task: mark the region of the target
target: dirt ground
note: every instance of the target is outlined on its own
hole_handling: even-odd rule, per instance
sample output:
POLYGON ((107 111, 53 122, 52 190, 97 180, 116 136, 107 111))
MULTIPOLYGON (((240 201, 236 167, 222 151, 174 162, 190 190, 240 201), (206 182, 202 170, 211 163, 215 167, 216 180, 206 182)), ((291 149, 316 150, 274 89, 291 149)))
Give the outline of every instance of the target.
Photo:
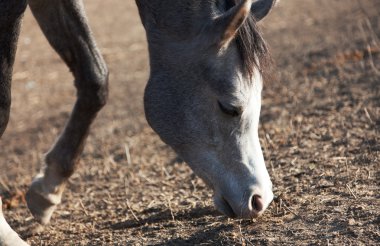
MULTIPOLYGON (((43 233, 25 239, 33 245, 324 245, 380 245, 380 5, 379 0, 302 0, 282 1, 262 25, 265 36, 272 49, 277 79, 265 83, 260 135, 267 166, 274 184, 275 199, 264 216, 250 221, 229 219, 214 210, 211 192, 176 155, 169 147, 162 143, 146 123, 143 112, 142 97, 148 74, 147 52, 144 31, 140 23, 134 1, 110 0, 86 0, 86 8, 94 34, 110 70, 110 100, 94 124, 78 171, 71 179, 62 204, 43 233)), ((14 72, 12 116, 7 130, 0 143, 0 193, 5 199, 5 215, 15 230, 25 236, 34 224, 23 199, 23 194, 41 165, 41 160, 67 119, 75 98, 71 75, 66 67, 49 46, 28 10, 25 16, 14 72)))

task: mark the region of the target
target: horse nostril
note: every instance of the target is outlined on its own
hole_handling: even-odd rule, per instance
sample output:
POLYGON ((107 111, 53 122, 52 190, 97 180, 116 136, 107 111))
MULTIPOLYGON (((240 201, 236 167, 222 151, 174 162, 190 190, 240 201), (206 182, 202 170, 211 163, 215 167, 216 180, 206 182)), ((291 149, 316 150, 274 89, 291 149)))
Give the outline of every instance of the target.
POLYGON ((254 210, 258 212, 262 211, 264 206, 262 198, 260 195, 253 195, 252 200, 252 206, 254 210))

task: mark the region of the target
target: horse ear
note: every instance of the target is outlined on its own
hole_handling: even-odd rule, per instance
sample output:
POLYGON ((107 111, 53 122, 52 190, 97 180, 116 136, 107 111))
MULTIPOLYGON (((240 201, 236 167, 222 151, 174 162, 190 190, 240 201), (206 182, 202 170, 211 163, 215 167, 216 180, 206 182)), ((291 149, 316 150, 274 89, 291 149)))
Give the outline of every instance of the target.
POLYGON ((250 14, 252 4, 252 0, 242 0, 240 3, 230 9, 224 14, 216 18, 212 26, 212 32, 217 34, 217 44, 219 49, 228 46, 235 36, 237 32, 241 26, 245 21, 250 14))
POLYGON ((261 20, 266 16, 267 16, 276 3, 276 0, 258 0, 252 4, 251 11, 257 22, 261 20))

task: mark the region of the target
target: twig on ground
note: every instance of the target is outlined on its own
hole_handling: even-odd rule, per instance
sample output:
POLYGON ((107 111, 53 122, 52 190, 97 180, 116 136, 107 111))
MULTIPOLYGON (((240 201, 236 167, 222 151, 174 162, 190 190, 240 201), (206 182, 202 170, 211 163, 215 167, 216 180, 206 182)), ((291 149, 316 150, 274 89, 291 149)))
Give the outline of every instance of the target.
POLYGON ((298 217, 300 217, 298 214, 291 209, 284 203, 283 202, 283 207, 287 210, 293 214, 298 217))
POLYGON ((171 205, 169 198, 167 201, 168 201, 168 207, 170 211, 171 215, 173 221, 175 221, 175 219, 173 211, 171 205))
POLYGON ((3 188, 8 192, 10 191, 10 190, 9 186, 5 183, 1 176, 0 177, 0 184, 2 187, 3 188))
POLYGON ((127 164, 130 165, 132 164, 132 158, 131 160, 130 150, 128 144, 125 143, 124 145, 125 149, 125 152, 127 160, 127 164))
POLYGON ((350 188, 349 184, 346 184, 346 186, 355 199, 357 199, 357 197, 354 193, 352 189, 350 188))
POLYGON ((140 221, 133 211, 133 210, 130 205, 128 200, 127 199, 126 203, 129 210, 134 218, 137 222, 141 222, 140 221))
POLYGON ((89 215, 82 201, 82 199, 79 199, 80 207, 81 205, 82 209, 87 216, 89 215))
POLYGON ((367 108, 365 107, 364 106, 364 111, 366 115, 366 116, 373 125, 374 122, 371 117, 369 113, 367 108))

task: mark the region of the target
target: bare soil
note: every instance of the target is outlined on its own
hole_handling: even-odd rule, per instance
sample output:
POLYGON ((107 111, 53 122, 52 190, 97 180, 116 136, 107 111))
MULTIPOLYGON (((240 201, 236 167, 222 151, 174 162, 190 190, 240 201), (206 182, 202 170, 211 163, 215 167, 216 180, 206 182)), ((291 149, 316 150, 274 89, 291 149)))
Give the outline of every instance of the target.
MULTIPOLYGON (((341 1, 335 0, 302 0, 282 1, 262 25, 265 36, 271 47, 275 64, 276 80, 266 82, 263 96, 260 135, 267 165, 274 184, 275 199, 264 216, 250 221, 229 219, 214 210, 211 192, 176 155, 169 147, 162 143, 145 121, 142 100, 143 91, 149 72, 145 36, 134 1, 110 0, 86 0, 86 8, 93 31, 110 70, 110 100, 94 124, 77 173, 71 178, 61 206, 52 218, 52 223, 41 233, 25 239, 33 245, 265 245, 375 245, 380 243, 380 0, 341 1)), ((75 98, 71 75, 61 60, 51 49, 28 10, 25 16, 14 72, 12 117, 8 128, 0 143, 0 193, 5 199, 5 215, 14 229, 25 237, 35 225, 22 196, 41 165, 41 161, 67 119, 75 98)))

